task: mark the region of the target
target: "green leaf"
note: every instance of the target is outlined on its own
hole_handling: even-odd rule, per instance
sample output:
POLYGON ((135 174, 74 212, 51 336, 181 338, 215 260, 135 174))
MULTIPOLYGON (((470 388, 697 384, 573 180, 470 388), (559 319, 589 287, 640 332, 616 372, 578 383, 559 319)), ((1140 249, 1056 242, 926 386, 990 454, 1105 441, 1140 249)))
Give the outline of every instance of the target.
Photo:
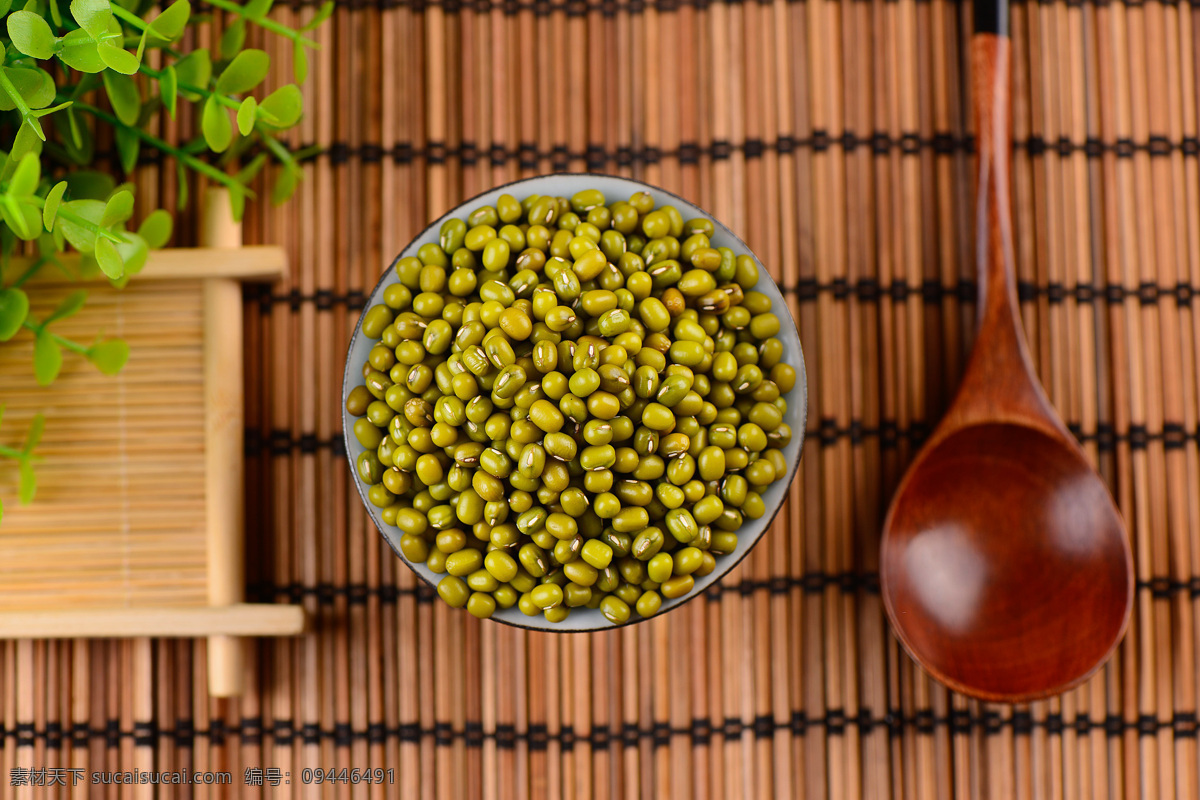
MULTIPOLYGON (((14 67, 4 67, 5 73, 24 102, 32 109, 46 108, 54 99, 55 89, 53 78, 45 71, 38 68, 14 67)), ((12 110, 16 108, 16 104, 7 92, 0 92, 0 110, 12 110)))
POLYGON ((87 32, 94 40, 98 40, 108 32, 109 23, 112 19, 112 13, 109 0, 72 0, 70 8, 73 17, 83 30, 87 32))
MULTIPOLYGON (((75 249, 85 254, 92 254, 96 248, 97 234, 60 214, 56 228, 75 249)), ((62 207, 68 209, 76 215, 94 224, 98 224, 104 210, 105 204, 99 200, 91 199, 77 199, 63 203, 62 207)), ((69 176, 68 180, 72 188, 72 193, 75 194, 73 176, 69 176)))
POLYGON ((142 270, 149 256, 149 248, 145 240, 139 235, 123 230, 122 235, 126 241, 116 244, 116 248, 124 263, 125 280, 142 270))
POLYGON ((35 114, 31 114, 22 121, 21 125, 28 128, 40 141, 45 142, 46 138, 44 131, 40 123, 35 114))
POLYGON ((42 326, 47 325, 54 321, 70 317, 79 311, 85 303, 88 296, 87 290, 78 290, 71 293, 65 298, 60 303, 51 314, 42 321, 42 326))
POLYGON ((8 13, 12 6, 11 0, 0 0, 0 16, 8 13))
POLYGON ((274 0, 250 0, 244 7, 243 12, 246 16, 252 19, 259 19, 265 17, 270 11, 274 0))
POLYGON ((322 4, 314 18, 300 29, 303 33, 315 29, 325 22, 333 13, 335 6, 334 0, 327 0, 322 4))
POLYGON ((115 140, 123 171, 127 175, 131 174, 137 165, 140 152, 141 142, 135 133, 128 129, 118 128, 115 134, 115 140))
POLYGON ((210 96, 205 103, 202 118, 202 129, 205 141, 214 152, 222 152, 228 148, 232 140, 233 134, 232 125, 227 111, 217 100, 215 96, 210 96))
POLYGON ((128 190, 121 190, 113 194, 106 204, 99 224, 101 227, 108 228, 115 224, 126 221, 132 216, 134 203, 133 193, 128 190))
POLYGON ((68 110, 67 113, 68 124, 70 132, 72 144, 77 148, 83 148, 83 136, 80 130, 80 126, 73 110, 68 110))
POLYGON ((167 41, 173 41, 179 38, 184 31, 190 18, 191 8, 189 0, 176 0, 153 20, 150 26, 157 38, 167 41))
POLYGON ((30 78, 31 82, 36 79, 38 82, 35 88, 26 95, 25 99, 30 108, 36 110, 42 109, 49 113, 48 106, 54 101, 57 90, 53 76, 47 71, 38 67, 32 67, 29 71, 33 72, 36 78, 30 78))
POLYGON ((66 34, 63 38, 63 48, 59 55, 61 60, 73 69, 87 73, 98 73, 105 69, 105 63, 100 57, 98 45, 87 32, 81 29, 77 29, 66 34))
POLYGON ((151 38, 164 43, 173 41, 179 38, 186 27, 191 11, 190 3, 185 0, 178 0, 162 12, 144 30, 140 39, 136 55, 140 61, 151 38))
POLYGON ((126 75, 131 75, 137 72, 140 62, 135 55, 106 41, 99 44, 98 50, 101 60, 110 68, 126 75))
POLYGON ((150 249, 158 249, 166 245, 171 236, 173 227, 173 219, 169 212, 163 209, 159 209, 149 214, 139 227, 137 233, 143 238, 150 249))
POLYGON ((177 71, 173 65, 167 67, 163 72, 159 80, 160 94, 163 103, 171 117, 174 118, 176 114, 176 109, 178 89, 178 82, 177 71))
POLYGON ((290 128, 299 120, 303 107, 303 99, 300 89, 294 84, 286 84, 273 92, 263 99, 261 106, 262 111, 270 115, 269 125, 281 128, 290 128))
POLYGON ((139 88, 133 78, 106 70, 103 74, 103 82, 113 110, 118 118, 124 125, 132 127, 137 124, 141 111, 142 103, 139 88))
POLYGON ((53 229, 59 206, 67 188, 67 181, 59 181, 48 193, 45 200, 43 208, 43 221, 45 229, 49 231, 53 229))
POLYGON ((266 153, 260 152, 247 164, 237 173, 237 180, 244 185, 249 185, 268 161, 266 153))
POLYGON ((120 371, 127 361, 130 353, 129 345, 122 339, 109 339, 98 343, 88 349, 87 358, 105 375, 115 375, 120 371))
POLYGON ((24 224, 24 219, 21 213, 19 204, 8 198, 3 198, 3 202, 0 205, 0 213, 7 228, 8 232, 23 240, 28 240, 28 230, 24 224))
MULTIPOLYGON (((176 62, 174 66, 176 70, 179 83, 200 88, 206 88, 211 80, 212 70, 212 62, 209 50, 201 48, 190 53, 176 62)), ((185 96, 196 97, 193 93, 185 93, 185 96)))
POLYGON ((308 71, 308 61, 306 52, 302 46, 296 45, 293 50, 293 72, 295 83, 304 83, 307 77, 308 71))
POLYGON ((19 472, 20 477, 19 482, 19 500, 22 505, 26 505, 33 501, 36 494, 37 486, 36 476, 33 469, 32 462, 28 459, 22 459, 20 463, 19 472))
POLYGON ((41 440, 45 425, 45 420, 43 415, 39 413, 32 418, 30 428, 26 436, 26 440, 22 450, 23 454, 28 455, 34 450, 41 440))
POLYGON ((244 44, 246 36, 246 24, 245 19, 239 17, 226 29, 221 38, 219 46, 219 51, 222 59, 232 59, 241 49, 244 44))
POLYGON ((246 193, 239 187, 235 189, 231 187, 229 195, 232 218, 237 222, 241 222, 244 215, 246 200, 246 193))
POLYGON ((10 178, 17 167, 25 156, 31 153, 39 157, 43 148, 43 143, 28 125, 23 124, 19 128, 13 142, 12 148, 9 154, 3 170, 5 179, 10 178))
POLYGON ((221 94, 240 94, 251 90, 264 80, 269 70, 270 58, 264 50, 248 49, 239 53, 223 71, 217 80, 216 89, 221 94))
POLYGON ((22 54, 41 60, 51 59, 55 52, 55 37, 49 25, 43 17, 31 11, 22 10, 14 12, 8 17, 7 28, 13 44, 22 54))
POLYGON ((189 194, 189 189, 188 172, 181 160, 176 160, 177 186, 177 195, 176 210, 180 212, 184 211, 187 207, 189 194))
POLYGON ((31 112, 33 116, 40 119, 60 110, 68 109, 73 105, 73 101, 68 100, 57 105, 40 109, 34 110, 31 112))
POLYGON ((291 166, 285 166, 280 169, 272 190, 272 202, 277 205, 284 203, 291 197, 297 187, 301 172, 299 168, 291 166))
POLYGON ((35 376, 39 384, 45 386, 53 382, 58 375, 61 369, 63 357, 61 348, 48 331, 43 330, 37 334, 34 345, 34 366, 35 376))
POLYGON ((96 237, 94 251, 96 260, 102 272, 111 279, 115 280, 121 278, 124 274, 124 262, 113 242, 106 238, 96 237))
MULTIPOLYGON (((63 28, 63 23, 61 13, 58 6, 58 0, 48 0, 47 4, 50 10, 51 20, 56 29, 63 28)), ((4 9, 1 13, 5 13, 11 4, 11 0, 0 0, 0 9, 4 9)))
POLYGON ((3 200, 2 210, 4 220, 14 234, 24 241, 31 241, 36 239, 41 232, 42 224, 40 209, 36 209, 31 203, 21 201, 10 195, 4 195, 3 200))
POLYGON ((253 130, 256 118, 257 102, 253 96, 245 98, 239 107, 237 113, 237 124, 239 132, 244 136, 248 136, 253 130))
POLYGON ((23 156, 9 181, 8 194, 16 198, 26 198, 31 197, 37 188, 40 178, 40 170, 41 166, 39 157, 31 151, 23 156))
POLYGON ((0 342, 9 341, 21 328, 23 323, 27 317, 29 309, 29 301, 27 296, 22 290, 15 288, 0 289, 0 342))

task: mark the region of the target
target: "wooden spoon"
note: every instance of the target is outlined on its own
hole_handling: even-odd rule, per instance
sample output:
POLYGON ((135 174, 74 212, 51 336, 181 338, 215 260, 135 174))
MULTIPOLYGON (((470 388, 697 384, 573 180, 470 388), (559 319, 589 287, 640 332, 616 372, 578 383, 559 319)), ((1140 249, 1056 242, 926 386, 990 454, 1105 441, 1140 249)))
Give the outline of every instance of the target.
POLYGON ((1082 682, 1110 656, 1125 631, 1132 604, 1132 558, 1123 522, 1106 489, 1055 412, 1033 372, 1017 309, 1010 200, 1010 47, 1007 0, 976 0, 971 54, 978 172, 976 218, 980 321, 977 337, 958 395, 901 483, 885 521, 881 558, 881 593, 897 636, 919 665, 952 689, 986 700, 1020 702, 1060 693, 1082 682))

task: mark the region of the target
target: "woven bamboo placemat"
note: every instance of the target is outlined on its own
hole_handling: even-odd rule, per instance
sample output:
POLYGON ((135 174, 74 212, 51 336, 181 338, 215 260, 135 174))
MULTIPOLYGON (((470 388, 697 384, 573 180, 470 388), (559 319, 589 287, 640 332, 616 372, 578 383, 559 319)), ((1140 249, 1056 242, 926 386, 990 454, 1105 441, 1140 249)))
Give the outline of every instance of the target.
MULTIPOLYGON (((0 643, 0 766, 229 770, 240 797, 285 791, 242 786, 247 768, 278 768, 299 789, 306 768, 392 768, 391 785, 309 788, 309 797, 506 798, 1198 797, 1197 644, 1200 639, 1200 142, 1200 8, 1193 2, 1049 2, 1014 6, 1016 235, 1023 319, 1048 393, 1114 491, 1133 537, 1139 587, 1131 629, 1112 664, 1077 692, 1026 707, 982 705, 947 692, 916 669, 889 634, 877 591, 877 547, 882 515, 902 471, 952 395, 973 329, 971 146, 963 62, 970 10, 947 0, 769 2, 524 0, 343 5, 316 35, 324 44, 305 89, 309 110, 295 143, 324 145, 292 205, 252 211, 246 240, 286 243, 294 256, 291 283, 247 296, 248 579, 253 599, 302 602, 317 623, 306 638, 258 643, 248 663, 247 694, 234 702, 206 697, 202 641, 0 643), (716 589, 668 617, 627 630, 559 638, 478 622, 435 601, 371 529, 350 484, 337 419, 346 338, 378 273, 429 218, 492 184, 552 170, 607 171, 641 178, 692 198, 742 234, 785 289, 800 328, 810 370, 810 431, 789 507, 751 557, 716 589)), ((174 202, 173 169, 149 166, 141 190, 174 202)), ((307 20, 312 7, 283 7, 279 18, 307 20)), ((192 786, 160 796, 219 796, 192 786)), ((144 787, 94 796, 150 797, 144 787)), ((274 39, 264 44, 282 63, 290 54, 274 39)))

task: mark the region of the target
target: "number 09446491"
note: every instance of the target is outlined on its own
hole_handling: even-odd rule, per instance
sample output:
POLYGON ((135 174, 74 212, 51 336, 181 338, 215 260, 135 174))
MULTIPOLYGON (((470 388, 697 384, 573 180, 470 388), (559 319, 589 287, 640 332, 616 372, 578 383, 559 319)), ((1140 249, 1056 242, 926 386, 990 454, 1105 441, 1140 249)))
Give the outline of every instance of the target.
POLYGON ((395 784, 395 770, 390 768, 354 769, 345 768, 339 769, 304 768, 301 772, 301 784, 395 784))

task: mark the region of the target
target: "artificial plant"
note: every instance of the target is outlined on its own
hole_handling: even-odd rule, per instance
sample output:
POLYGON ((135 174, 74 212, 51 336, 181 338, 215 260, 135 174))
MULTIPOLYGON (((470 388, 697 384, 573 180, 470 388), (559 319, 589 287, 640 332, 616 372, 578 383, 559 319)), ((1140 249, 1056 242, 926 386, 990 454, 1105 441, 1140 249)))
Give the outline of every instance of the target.
MULTIPOLYGON (((33 317, 23 285, 41 269, 57 269, 69 278, 87 277, 98 271, 120 287, 142 268, 150 250, 166 245, 173 229, 170 211, 154 209, 133 228, 133 189, 94 169, 97 133, 108 128, 124 175, 134 174, 144 150, 156 151, 178 170, 180 210, 188 200, 188 176, 196 173, 228 188, 235 217, 241 218, 252 182, 269 160, 277 163, 272 199, 281 203, 294 193, 304 152, 293 152, 280 137, 302 117, 300 88, 307 75, 307 51, 318 45, 304 34, 331 16, 334 2, 328 0, 299 31, 269 17, 273 0, 207 0, 208 7, 224 12, 227 23, 215 52, 187 46, 187 29, 203 21, 186 0, 165 5, 137 0, 49 0, 31 0, 23 5, 0 0, 0 42, 4 57, 0 72, 0 219, 0 347, 27 347, 37 382, 48 386, 58 377, 66 350, 82 356, 107 375, 119 372, 129 355, 128 344, 117 338, 100 338, 87 345, 56 334, 52 324, 79 311, 87 301, 86 290, 71 291, 46 318, 33 317), (243 47, 251 25, 291 41, 293 81, 267 93, 260 88, 272 68, 266 51, 243 47), (175 117, 185 104, 197 106, 198 131, 182 144, 170 143, 154 133, 162 113, 175 117), (57 257, 69 247, 81 253, 81 274, 73 275, 57 257), (32 265, 14 270, 15 254, 33 255, 32 265), (14 338, 23 328, 32 334, 32 345, 14 338)), ((37 487, 33 466, 44 422, 36 416, 21 445, 6 445, 0 432, 0 458, 17 462, 20 502, 31 502, 37 487)))

